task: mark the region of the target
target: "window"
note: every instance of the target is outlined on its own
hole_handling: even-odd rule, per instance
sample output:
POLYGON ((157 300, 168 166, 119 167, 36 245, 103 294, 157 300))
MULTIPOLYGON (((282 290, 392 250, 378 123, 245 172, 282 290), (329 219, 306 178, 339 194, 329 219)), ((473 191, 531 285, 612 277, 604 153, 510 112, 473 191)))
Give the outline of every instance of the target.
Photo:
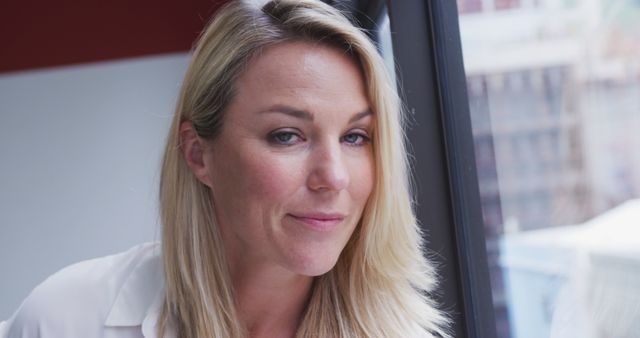
POLYGON ((517 0, 494 0, 495 4, 495 8, 498 10, 502 10, 515 8, 519 7, 521 1, 517 0))
POLYGON ((466 13, 480 12, 483 8, 483 1, 481 0, 457 0, 458 6, 461 12, 466 13))
MULTIPOLYGON (((460 7, 460 24, 473 136, 495 317, 498 337, 631 337, 638 334, 640 311, 634 298, 640 291, 640 235, 640 199, 640 158, 638 130, 640 126, 640 6, 638 2, 593 0, 580 2, 566 1, 559 7, 552 1, 539 1, 536 7, 521 8, 518 12, 485 12, 471 16, 460 7), (523 28, 513 35, 497 34, 498 27, 506 29, 515 19, 523 28), (494 177, 485 173, 496 172, 494 177)), ((518 1, 495 0, 496 10, 518 6, 518 1)))
POLYGON ((420 2, 388 1, 394 54, 399 67, 398 78, 414 123, 408 133, 415 156, 418 215, 427 232, 428 245, 441 261, 441 299, 452 312, 455 337, 593 337, 632 337, 640 331, 640 299, 640 224, 640 133, 640 5, 638 1, 467 0, 420 2))

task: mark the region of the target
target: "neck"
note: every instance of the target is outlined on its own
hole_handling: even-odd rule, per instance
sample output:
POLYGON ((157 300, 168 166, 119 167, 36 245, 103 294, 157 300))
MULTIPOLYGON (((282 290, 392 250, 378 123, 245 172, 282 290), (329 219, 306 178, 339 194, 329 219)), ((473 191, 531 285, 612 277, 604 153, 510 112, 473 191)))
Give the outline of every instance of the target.
POLYGON ((243 264, 235 260, 230 271, 240 318, 249 331, 249 336, 253 338, 262 337, 294 337, 307 305, 313 281, 312 277, 298 275, 277 266, 269 266, 265 264, 243 264))

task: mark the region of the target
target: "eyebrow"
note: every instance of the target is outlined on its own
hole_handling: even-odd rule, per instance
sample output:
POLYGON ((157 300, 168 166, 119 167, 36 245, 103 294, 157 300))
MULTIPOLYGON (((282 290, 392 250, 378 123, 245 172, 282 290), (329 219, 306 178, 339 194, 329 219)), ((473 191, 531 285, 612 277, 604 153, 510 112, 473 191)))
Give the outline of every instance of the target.
POLYGON ((289 106, 283 105, 275 105, 262 112, 265 113, 280 113, 291 116, 297 118, 311 121, 315 120, 312 114, 304 110, 297 109, 289 106))
POLYGON ((349 123, 352 123, 360 120, 368 116, 371 116, 372 114, 372 113, 370 109, 365 110, 365 111, 358 113, 352 117, 349 121, 349 123))
MULTIPOLYGON (((304 120, 313 121, 315 117, 311 113, 307 111, 294 108, 289 106, 283 105, 275 105, 262 112, 265 113, 280 113, 304 120)), ((358 121, 368 116, 373 115, 370 109, 357 113, 347 121, 351 123, 358 121)))

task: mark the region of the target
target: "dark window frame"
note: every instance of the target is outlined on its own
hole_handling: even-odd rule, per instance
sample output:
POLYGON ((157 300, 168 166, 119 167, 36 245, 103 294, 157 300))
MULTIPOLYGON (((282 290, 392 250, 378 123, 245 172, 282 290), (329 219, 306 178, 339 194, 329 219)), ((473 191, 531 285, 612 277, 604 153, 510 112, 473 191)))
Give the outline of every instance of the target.
POLYGON ((483 223, 479 192, 471 122, 467 93, 456 1, 446 0, 429 0, 397 1, 387 0, 393 40, 394 55, 397 63, 399 84, 409 114, 414 121, 407 134, 415 157, 413 166, 416 185, 417 215, 425 230, 428 247, 440 268, 441 284, 440 302, 451 312, 453 321, 452 333, 457 337, 494 338, 496 334, 483 223))
MULTIPOLYGON (((409 122, 407 134, 412 155, 413 176, 416 187, 414 195, 417 216, 424 230, 429 255, 438 266, 440 277, 440 285, 437 297, 442 306, 452 317, 451 333, 457 338, 496 338, 496 332, 480 198, 471 123, 458 20, 457 2, 449 0, 386 0, 392 35, 392 40, 400 91, 406 107, 409 122)), ((369 31, 374 40, 376 25, 385 6, 383 0, 344 0, 332 2, 336 5, 349 7, 357 23, 369 31)))

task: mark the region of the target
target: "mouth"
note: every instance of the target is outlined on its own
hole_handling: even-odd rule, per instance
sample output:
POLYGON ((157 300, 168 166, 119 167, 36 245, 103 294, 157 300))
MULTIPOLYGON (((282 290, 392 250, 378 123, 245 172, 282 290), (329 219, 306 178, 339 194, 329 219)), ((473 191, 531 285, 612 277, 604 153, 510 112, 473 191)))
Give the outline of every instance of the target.
POLYGON ((330 231, 334 229, 343 222, 346 217, 345 215, 336 213, 301 213, 291 214, 290 212, 289 216, 296 221, 314 230, 323 232, 330 231))

